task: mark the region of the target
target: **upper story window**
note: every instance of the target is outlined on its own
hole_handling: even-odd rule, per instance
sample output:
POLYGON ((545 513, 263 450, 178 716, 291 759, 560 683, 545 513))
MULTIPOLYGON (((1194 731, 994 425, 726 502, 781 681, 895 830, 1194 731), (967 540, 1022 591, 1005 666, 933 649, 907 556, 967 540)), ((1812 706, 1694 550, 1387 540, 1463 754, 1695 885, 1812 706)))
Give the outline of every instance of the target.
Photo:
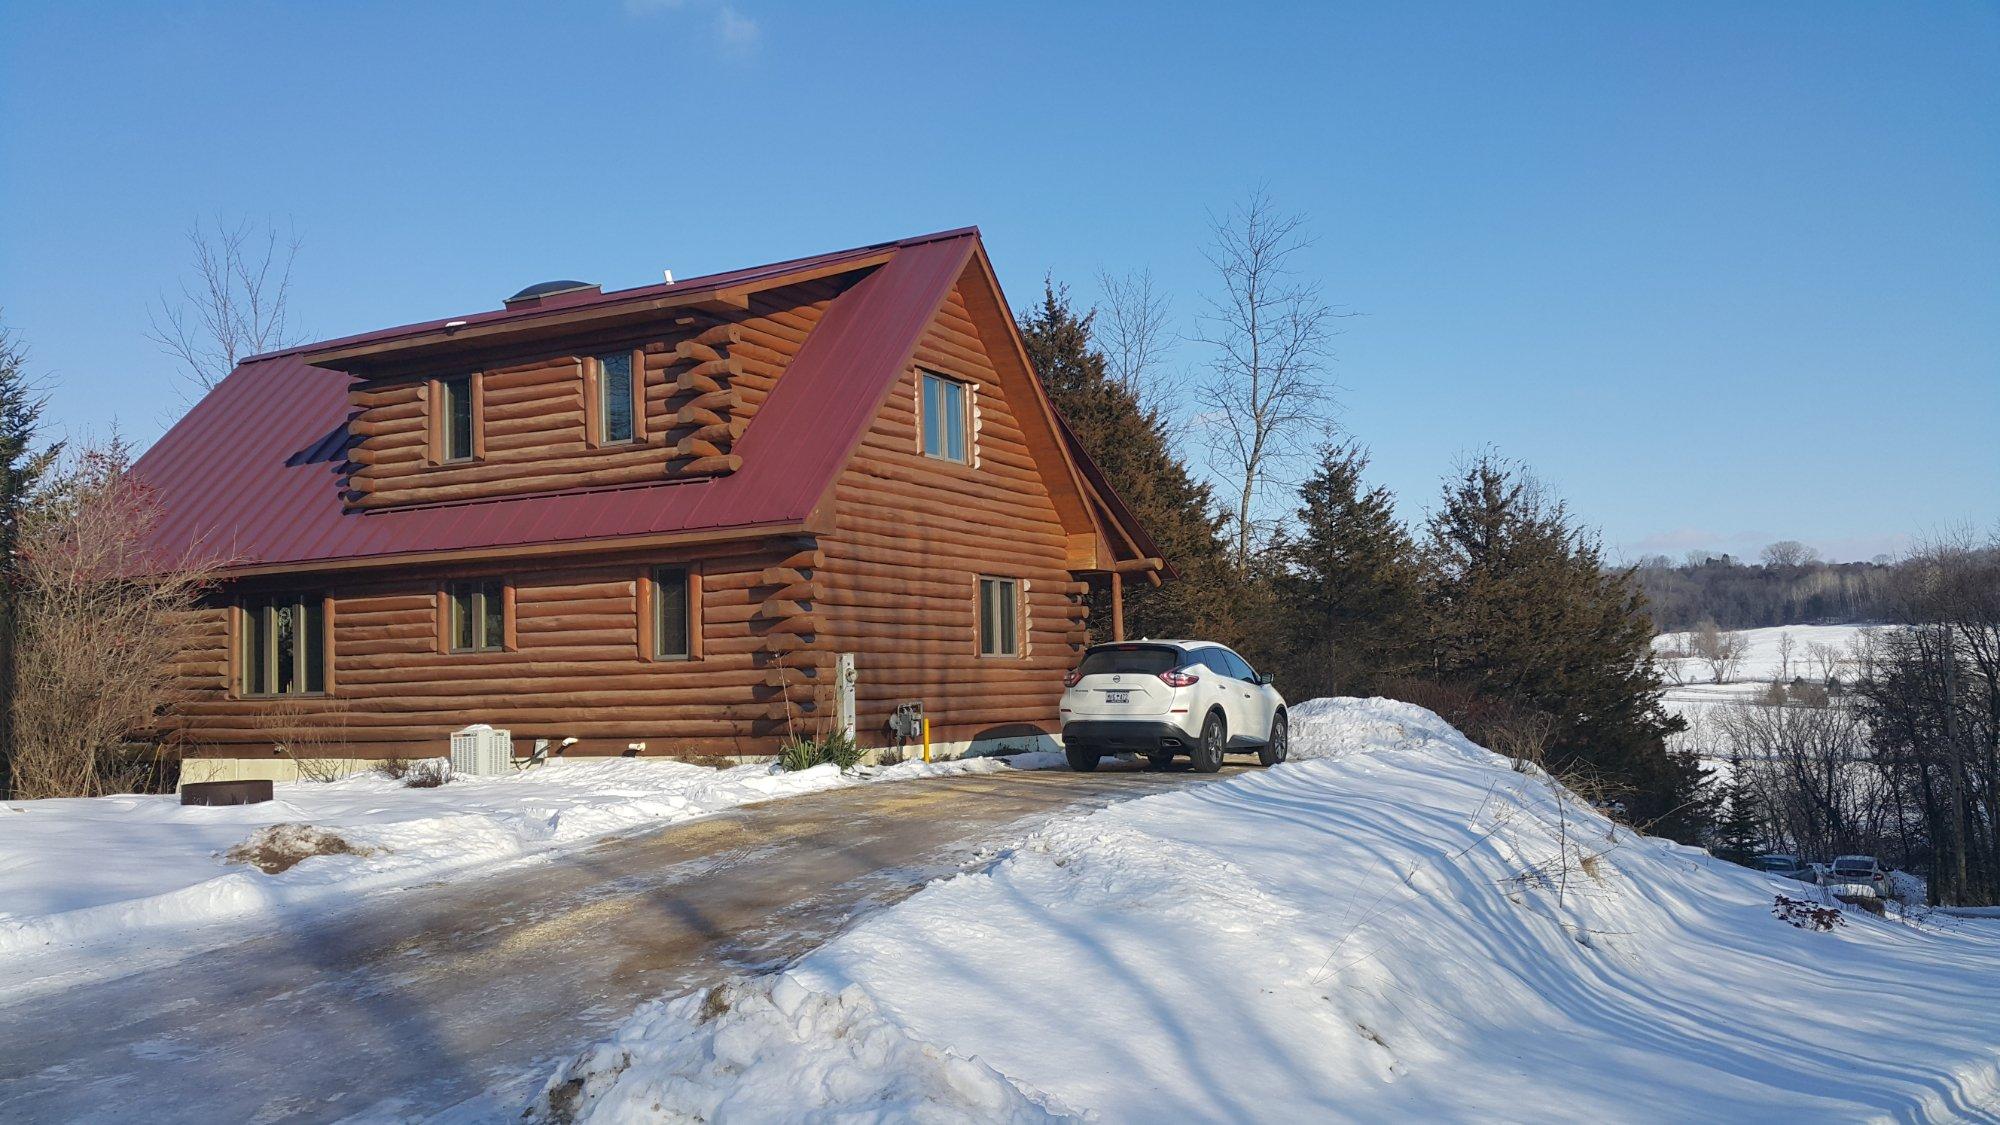
POLYGON ((968 388, 964 383, 929 372, 922 372, 920 377, 921 389, 920 406, 924 454, 932 457, 963 463, 968 462, 969 429, 967 404, 968 388))
POLYGON ((1015 656, 1020 654, 1019 639, 1019 582, 1013 579, 982 577, 979 581, 979 653, 983 656, 1015 656))
POLYGON ((436 380, 437 414, 437 459, 441 462, 469 460, 476 456, 475 440, 476 420, 473 379, 470 375, 436 380))
POLYGON ((640 437, 641 400, 642 388, 633 352, 624 352, 595 357, 595 384, 591 406, 596 424, 596 441, 601 444, 629 443, 640 437))
POLYGON ((448 587, 448 647, 451 652, 497 651, 507 647, 507 612, 505 583, 497 579, 454 583, 448 587))
POLYGON ((325 600, 321 595, 290 594, 246 599, 239 608, 238 693, 245 695, 309 694, 326 691, 326 631, 325 600))

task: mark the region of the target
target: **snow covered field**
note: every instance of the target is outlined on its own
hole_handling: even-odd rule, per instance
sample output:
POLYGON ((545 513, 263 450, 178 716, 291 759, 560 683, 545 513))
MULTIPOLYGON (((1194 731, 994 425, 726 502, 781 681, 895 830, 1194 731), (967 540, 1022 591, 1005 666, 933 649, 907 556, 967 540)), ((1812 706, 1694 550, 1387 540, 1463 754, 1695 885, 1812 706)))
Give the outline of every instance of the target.
POLYGON ((879 914, 785 971, 650 1005, 553 1075, 540 1110, 551 1116, 600 1122, 798 1118, 808 1107, 824 1120, 1029 1121, 1092 1113, 1107 1121, 1337 1120, 1626 1121, 1957 1119, 2000 1116, 2000 923, 1965 919, 1915 925, 1848 912, 1830 933, 1795 928, 1773 916, 1774 896, 1801 888, 1609 824, 1538 776, 1517 773, 1425 710, 1384 700, 1317 700, 1294 710, 1294 762, 1264 772, 1126 803, 1052 825, 980 872, 948 879, 879 914))
MULTIPOLYGON (((1850 656, 1863 633, 1892 626, 1836 625, 1794 625, 1738 631, 1747 644, 1745 654, 1720 684, 1713 682, 1713 670, 1702 660, 1661 655, 1657 661, 1669 683, 1662 700, 1667 711, 1683 718, 1690 728, 1677 737, 1678 745, 1695 749, 1720 781, 1727 781, 1732 746, 1720 719, 1726 707, 1757 700, 1770 684, 1782 676, 1817 681, 1823 678, 1815 649, 1833 649, 1843 656, 1835 674, 1850 681, 1855 673, 1850 656), (1782 648, 1787 637, 1792 644, 1788 662, 1782 648)), ((1655 651, 1664 654, 1683 648, 1687 634, 1662 634, 1653 640, 1655 651)))
POLYGON ((59 973, 87 972, 146 946, 178 954, 210 937, 236 937, 242 926, 320 906, 534 858, 622 831, 652 828, 754 802, 871 781, 1065 765, 1059 753, 864 768, 845 774, 830 765, 787 774, 759 764, 719 770, 663 759, 619 759, 560 764, 512 777, 460 778, 438 788, 413 789, 380 775, 360 774, 329 783, 280 783, 273 802, 231 807, 182 806, 172 795, 0 802, 0 993, 59 973), (332 832, 353 849, 351 854, 315 855, 276 875, 226 859, 226 853, 274 825, 308 825, 332 832), (202 934, 227 922, 228 933, 202 934))

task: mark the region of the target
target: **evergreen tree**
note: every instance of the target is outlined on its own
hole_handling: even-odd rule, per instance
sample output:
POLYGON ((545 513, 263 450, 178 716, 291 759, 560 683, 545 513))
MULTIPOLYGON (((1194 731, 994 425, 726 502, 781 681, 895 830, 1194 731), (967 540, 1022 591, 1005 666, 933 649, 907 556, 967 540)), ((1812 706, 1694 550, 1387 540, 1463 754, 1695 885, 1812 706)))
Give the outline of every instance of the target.
POLYGON ((1415 633, 1421 624, 1419 572, 1414 544, 1394 513, 1394 498, 1385 487, 1363 490, 1361 476, 1369 461, 1366 452, 1352 443, 1326 446, 1315 472, 1300 488, 1296 529, 1281 536, 1273 552, 1283 563, 1273 580, 1284 644, 1281 687, 1291 699, 1341 694, 1364 694, 1413 669, 1415 633))
MULTIPOLYGON (((1105 358, 1090 342, 1092 314, 1077 315, 1065 290, 1046 283, 1043 299, 1018 322, 1032 363, 1056 408, 1105 477, 1182 577, 1156 588, 1140 580, 1124 584, 1124 607, 1127 636, 1236 638, 1234 593, 1223 535, 1225 517, 1218 513, 1208 486, 1195 481, 1173 451, 1165 418, 1141 404, 1136 394, 1108 374, 1105 358)), ((1111 638, 1109 592, 1098 588, 1091 593, 1090 629, 1093 641, 1111 638)))
POLYGON ((31 383, 26 370, 26 351, 6 329, 0 326, 0 798, 12 793, 13 702, 15 695, 16 570, 15 555, 21 521, 35 487, 59 453, 54 447, 37 452, 32 449, 44 403, 31 383))
POLYGON ((1427 523, 1425 595, 1430 673, 1442 682, 1467 688, 1483 699, 1546 714, 1557 720, 1548 755, 1551 769, 1588 772, 1625 799, 1634 817, 1683 842, 1694 840, 1708 819, 1701 798, 1704 772, 1695 757, 1668 751, 1666 737, 1684 726, 1663 710, 1650 642, 1653 630, 1631 572, 1606 570, 1597 540, 1575 527, 1563 503, 1551 500, 1515 466, 1484 455, 1447 482, 1441 505, 1427 523))
POLYGON ((1723 786, 1716 804, 1717 809, 1713 853, 1717 857, 1748 866, 1761 854, 1764 842, 1762 830, 1763 817, 1758 796, 1739 757, 1731 757, 1731 779, 1723 786))

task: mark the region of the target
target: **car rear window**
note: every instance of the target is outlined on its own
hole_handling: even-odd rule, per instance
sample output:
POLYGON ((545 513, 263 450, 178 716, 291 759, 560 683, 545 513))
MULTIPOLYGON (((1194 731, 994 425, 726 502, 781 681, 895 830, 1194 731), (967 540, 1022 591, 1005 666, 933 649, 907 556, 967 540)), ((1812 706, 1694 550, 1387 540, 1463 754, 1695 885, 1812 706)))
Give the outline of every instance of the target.
POLYGON ((1175 649, 1156 646, 1118 646, 1093 650, 1087 654, 1077 669, 1081 677, 1108 674, 1134 674, 1157 675, 1177 667, 1181 660, 1181 653, 1175 649))

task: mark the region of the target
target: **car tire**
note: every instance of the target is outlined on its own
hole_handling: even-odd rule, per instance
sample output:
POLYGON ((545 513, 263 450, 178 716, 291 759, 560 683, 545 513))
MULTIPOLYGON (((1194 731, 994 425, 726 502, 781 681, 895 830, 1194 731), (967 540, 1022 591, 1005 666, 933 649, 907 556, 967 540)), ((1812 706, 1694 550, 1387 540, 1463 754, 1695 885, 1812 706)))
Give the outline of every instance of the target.
POLYGON ((1283 762, 1287 759, 1289 750, 1288 722, 1285 713, 1281 711, 1274 716, 1270 733, 1264 745, 1259 748, 1259 761, 1265 767, 1270 767, 1283 762))
POLYGON ((1079 772, 1094 772, 1099 766, 1101 754, 1097 751, 1074 748, 1065 748, 1065 755, 1072 770, 1079 772))
POLYGON ((1193 770, 1200 773, 1216 773, 1222 768, 1227 742, 1227 730, 1222 714, 1212 711, 1203 723, 1201 738, 1191 752, 1191 762, 1193 770))

